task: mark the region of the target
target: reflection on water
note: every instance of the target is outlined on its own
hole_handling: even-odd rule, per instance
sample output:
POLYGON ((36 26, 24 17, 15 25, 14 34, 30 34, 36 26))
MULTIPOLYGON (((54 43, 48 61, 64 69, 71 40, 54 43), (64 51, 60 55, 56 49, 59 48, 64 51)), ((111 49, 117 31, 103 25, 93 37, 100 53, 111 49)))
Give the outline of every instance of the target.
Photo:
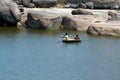
POLYGON ((79 42, 75 43, 74 42, 72 43, 67 43, 63 42, 63 47, 68 48, 66 47, 73 46, 79 47, 80 45, 80 43, 79 42))
POLYGON ((0 80, 120 80, 120 67, 119 69, 120 63, 120 38, 118 37, 109 37, 101 36, 89 35, 83 32, 79 32, 67 30, 60 30, 48 31, 42 30, 22 29, 18 29, 14 27, 8 28, 10 27, 0 27, 0 80), (68 32, 70 37, 74 37, 77 32, 82 40, 82 42, 80 43, 63 43, 62 40, 61 35, 62 35, 67 32, 67 34, 68 32))

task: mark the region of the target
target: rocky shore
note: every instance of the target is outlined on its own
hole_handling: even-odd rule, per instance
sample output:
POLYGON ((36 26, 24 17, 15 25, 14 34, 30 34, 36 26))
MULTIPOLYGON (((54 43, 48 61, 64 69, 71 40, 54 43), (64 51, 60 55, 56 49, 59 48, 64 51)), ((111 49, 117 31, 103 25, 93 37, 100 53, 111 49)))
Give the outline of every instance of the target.
MULTIPOLYGON (((73 8, 73 4, 69 4, 72 8, 58 8, 54 5, 57 5, 57 0, 47 0, 46 2, 41 0, 3 0, 5 1, 0 0, 0 25, 13 25, 17 24, 18 27, 33 28, 38 29, 42 29, 51 30, 67 28, 67 29, 71 29, 79 31, 85 31, 90 34, 102 35, 113 36, 120 36, 120 17, 119 4, 119 0, 117 3, 117 0, 112 1, 112 0, 107 1, 99 2, 101 0, 90 0, 83 3, 83 2, 80 3, 78 8, 78 4, 74 4, 74 8, 73 8), (103 6, 96 3, 97 1, 101 4, 103 3, 104 4, 103 6), (115 3, 113 6, 111 3, 115 3), (75 7, 77 6, 77 8, 75 7), (102 8, 104 9, 101 9, 102 8)), ((64 7, 70 7, 67 3, 64 7)))

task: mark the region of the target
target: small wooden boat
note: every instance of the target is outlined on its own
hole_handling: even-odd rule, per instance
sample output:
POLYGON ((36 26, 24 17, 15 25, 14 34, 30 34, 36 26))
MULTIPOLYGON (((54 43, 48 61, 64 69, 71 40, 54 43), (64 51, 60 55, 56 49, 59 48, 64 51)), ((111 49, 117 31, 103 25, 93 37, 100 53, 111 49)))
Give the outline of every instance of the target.
POLYGON ((61 41, 65 42, 69 42, 67 43, 72 42, 70 43, 75 42, 81 42, 81 40, 80 39, 68 38, 67 39, 65 38, 61 41))

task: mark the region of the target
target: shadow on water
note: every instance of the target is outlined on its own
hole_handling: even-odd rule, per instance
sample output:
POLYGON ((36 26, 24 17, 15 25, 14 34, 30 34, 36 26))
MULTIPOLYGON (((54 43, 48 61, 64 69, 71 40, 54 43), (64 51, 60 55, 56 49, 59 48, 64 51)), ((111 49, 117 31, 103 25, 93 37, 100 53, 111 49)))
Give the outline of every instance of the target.
POLYGON ((69 43, 62 42, 64 47, 66 48, 70 46, 74 46, 79 47, 81 43, 81 42, 69 43))

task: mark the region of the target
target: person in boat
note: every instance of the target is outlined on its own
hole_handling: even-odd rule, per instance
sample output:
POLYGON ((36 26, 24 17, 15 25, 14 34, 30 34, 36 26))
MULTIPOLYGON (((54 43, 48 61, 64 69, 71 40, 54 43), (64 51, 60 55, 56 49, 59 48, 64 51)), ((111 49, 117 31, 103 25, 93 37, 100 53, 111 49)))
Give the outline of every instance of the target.
POLYGON ((73 39, 80 40, 79 35, 77 33, 76 35, 77 36, 73 39))
POLYGON ((65 34, 65 38, 67 41, 68 37, 68 33, 65 34))

